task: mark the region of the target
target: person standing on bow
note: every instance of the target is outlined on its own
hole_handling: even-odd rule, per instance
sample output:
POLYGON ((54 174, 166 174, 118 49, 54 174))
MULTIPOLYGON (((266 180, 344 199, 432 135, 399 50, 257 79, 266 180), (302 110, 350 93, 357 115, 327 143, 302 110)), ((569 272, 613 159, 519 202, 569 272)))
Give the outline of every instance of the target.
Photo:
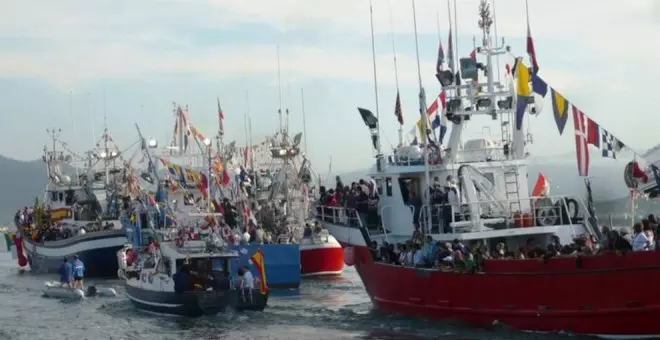
POLYGON ((85 267, 83 263, 79 258, 78 255, 75 255, 75 260, 73 266, 73 268, 74 288, 78 288, 82 290, 84 290, 83 286, 83 282, 85 267))

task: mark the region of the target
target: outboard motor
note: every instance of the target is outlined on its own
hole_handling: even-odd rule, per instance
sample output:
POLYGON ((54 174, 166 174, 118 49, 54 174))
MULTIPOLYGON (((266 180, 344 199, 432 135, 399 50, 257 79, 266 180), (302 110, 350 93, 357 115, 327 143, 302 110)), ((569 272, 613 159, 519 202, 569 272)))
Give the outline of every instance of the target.
POLYGON ((95 286, 93 285, 89 285, 91 286, 88 286, 85 296, 88 297, 93 297, 97 295, 97 290, 95 286))

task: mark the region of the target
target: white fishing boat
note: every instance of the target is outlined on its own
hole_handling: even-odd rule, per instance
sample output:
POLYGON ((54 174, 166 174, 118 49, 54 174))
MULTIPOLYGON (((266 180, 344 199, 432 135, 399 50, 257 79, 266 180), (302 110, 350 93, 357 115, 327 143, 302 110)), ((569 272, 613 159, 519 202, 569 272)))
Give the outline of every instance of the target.
MULTIPOLYGON (((86 158, 77 156, 66 148, 66 144, 59 140, 59 131, 49 130, 52 140, 52 150, 45 148, 43 159, 46 165, 48 180, 42 203, 36 201, 33 207, 26 207, 17 212, 15 221, 21 230, 20 237, 24 253, 32 271, 42 273, 57 273, 62 259, 77 255, 86 265, 85 277, 113 277, 117 270, 115 254, 127 241, 119 220, 119 202, 121 198, 121 179, 122 173, 118 166, 120 151, 117 147, 109 144, 111 139, 106 128, 98 148, 89 152, 86 158)), ((22 267, 26 263, 19 263, 22 267)))

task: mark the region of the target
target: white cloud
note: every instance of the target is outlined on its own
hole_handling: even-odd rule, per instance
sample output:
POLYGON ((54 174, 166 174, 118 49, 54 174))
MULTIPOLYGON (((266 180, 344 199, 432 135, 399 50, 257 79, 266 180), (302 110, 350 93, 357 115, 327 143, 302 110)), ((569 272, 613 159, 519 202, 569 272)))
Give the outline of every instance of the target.
MULTIPOLYGON (((80 80, 97 77, 132 77, 155 72, 197 72, 218 75, 255 74, 274 70, 273 46, 226 46, 211 48, 196 47, 181 37, 179 29, 214 28, 229 28, 241 23, 260 23, 270 25, 283 31, 304 28, 352 37, 369 35, 369 4, 367 0, 272 1, 178 0, 151 2, 118 1, 111 3, 69 0, 36 4, 32 1, 14 2, 0 14, 0 37, 50 42, 44 49, 4 48, 0 75, 11 76, 25 75, 42 77, 67 85, 80 80)), ((536 39, 540 62, 557 53, 575 55, 575 59, 588 58, 594 63, 614 69, 627 62, 625 58, 651 63, 660 52, 660 45, 652 44, 660 22, 650 14, 654 2, 641 0, 623 4, 616 0, 553 1, 549 2, 531 0, 530 5, 533 35, 536 39), (567 43, 567 49, 557 52, 537 42, 545 38, 567 43)), ((347 46, 339 50, 314 48, 305 46, 283 46, 283 54, 289 49, 285 73, 365 79, 370 75, 370 48, 366 46, 359 50, 347 46)), ((390 34, 390 2, 395 31, 410 34, 412 30, 412 10, 409 1, 374 1, 374 19, 377 33, 390 34)), ((524 1, 497 1, 498 30, 500 35, 521 37, 525 34, 524 1)), ((446 39, 446 2, 433 0, 416 0, 418 25, 421 33, 435 33, 439 13, 443 39, 446 39)), ((479 0, 460 0, 458 11, 459 33, 478 33, 476 14, 479 0)), ((414 79, 414 60, 399 55, 403 81, 414 79)), ((542 65, 566 75, 572 65, 542 65)), ((389 68, 384 56, 378 60, 383 72, 389 68)), ((424 62, 432 67, 432 55, 423 55, 424 62)), ((515 54, 522 54, 524 46, 514 46, 515 54)), ((579 78, 579 71, 573 73, 573 78, 579 78)), ((543 71, 550 78, 558 76, 543 71)), ((394 79, 384 74, 381 79, 394 79)))
MULTIPOLYGON (((141 78, 169 72, 199 77, 220 77, 269 74, 273 80, 276 72, 275 41, 268 44, 235 43, 207 46, 189 41, 182 32, 203 28, 232 29, 241 24, 254 23, 273 26, 284 34, 293 30, 303 29, 360 42, 363 46, 335 43, 331 46, 282 45, 282 74, 292 81, 308 77, 333 78, 371 82, 372 74, 368 0, 184 0, 138 1, 119 0, 111 2, 72 0, 41 2, 27 0, 11 2, 0 13, 0 77, 41 77, 66 90, 90 79, 141 78)), ((579 98, 579 106, 617 132, 634 129, 634 119, 621 118, 620 112, 643 116, 652 114, 651 109, 660 106, 660 98, 653 92, 660 70, 655 66, 660 50, 656 36, 660 28, 660 6, 657 1, 639 0, 624 2, 617 0, 544 1, 530 0, 530 18, 543 78, 570 98, 579 98)), ((391 33, 389 3, 392 3, 393 25, 399 44, 412 39, 412 12, 409 0, 374 0, 375 33, 387 36, 391 33)), ((497 7, 498 33, 511 43, 515 54, 525 54, 522 39, 526 33, 524 0, 498 0, 497 7)), ((417 19, 420 34, 436 34, 438 13, 442 39, 447 37, 447 5, 445 1, 416 0, 417 19)), ((477 26, 478 0, 459 0, 457 24, 461 38, 479 33, 477 26)), ((415 55, 400 48, 398 58, 400 82, 412 89, 417 82, 415 55)), ((377 58, 379 83, 385 87, 394 83, 391 54, 383 51, 377 58)), ((428 98, 433 98, 438 84, 430 72, 434 67, 434 55, 426 53, 421 56, 428 98)), ((632 145, 645 140, 638 135, 620 136, 632 145)), ((390 100, 386 92, 380 107, 385 107, 390 100)), ((378 46, 388 52, 389 46, 378 46)))

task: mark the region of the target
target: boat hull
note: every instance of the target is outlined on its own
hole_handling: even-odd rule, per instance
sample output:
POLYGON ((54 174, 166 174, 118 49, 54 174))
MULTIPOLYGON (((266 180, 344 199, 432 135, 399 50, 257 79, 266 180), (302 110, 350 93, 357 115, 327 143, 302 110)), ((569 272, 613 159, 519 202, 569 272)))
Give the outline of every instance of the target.
POLYGON ((652 288, 660 283, 660 252, 651 252, 622 255, 610 254, 581 258, 560 258, 547 261, 523 260, 488 261, 485 265, 486 273, 471 274, 403 267, 373 262, 368 247, 358 246, 353 249, 356 268, 375 307, 381 312, 434 319, 452 319, 479 326, 490 326, 498 322, 523 331, 548 332, 564 332, 613 338, 652 338, 660 335, 660 324, 654 321, 660 316, 660 297, 638 287, 640 281, 652 288))
POLYGON ((239 311, 250 310, 263 311, 267 304, 268 296, 260 294, 258 290, 243 290, 213 291, 191 292, 180 294, 173 292, 147 290, 130 285, 126 285, 126 294, 130 301, 137 309, 152 313, 190 317, 196 317, 221 313, 230 308, 239 311))
POLYGON ((300 252, 301 274, 303 277, 316 276, 331 276, 340 275, 344 266, 344 255, 342 246, 330 235, 327 240, 321 240, 321 242, 300 244, 300 252))
POLYGON ((85 265, 85 276, 90 277, 105 278, 116 277, 118 266, 116 258, 116 252, 123 247, 127 240, 123 231, 116 230, 88 234, 67 239, 43 244, 34 242, 25 237, 22 238, 23 246, 29 262, 32 271, 38 273, 58 273, 64 257, 71 258, 75 255, 78 255, 80 259, 85 265))
POLYGON ((238 252, 239 258, 230 260, 230 268, 234 274, 240 266, 247 266, 251 268, 250 258, 258 249, 262 249, 267 280, 269 288, 282 289, 294 289, 299 287, 301 279, 300 265, 301 261, 300 246, 297 244, 263 244, 261 245, 242 245, 232 246, 232 249, 238 252))

